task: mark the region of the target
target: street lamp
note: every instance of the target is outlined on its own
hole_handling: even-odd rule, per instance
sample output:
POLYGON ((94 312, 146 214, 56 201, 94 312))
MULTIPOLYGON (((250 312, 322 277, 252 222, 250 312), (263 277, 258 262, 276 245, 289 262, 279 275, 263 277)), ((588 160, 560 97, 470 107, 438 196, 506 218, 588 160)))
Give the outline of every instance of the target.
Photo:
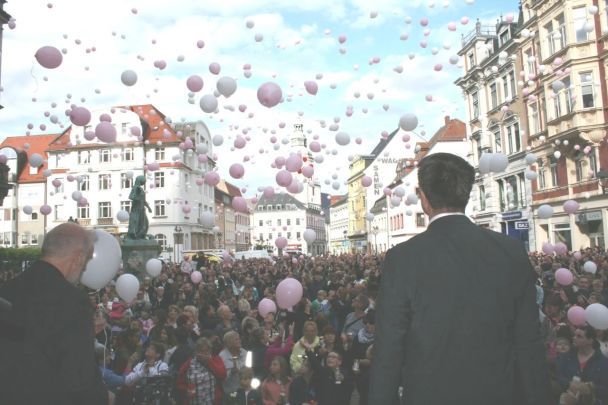
POLYGON ((348 231, 346 230, 344 230, 343 233, 343 253, 347 253, 347 248, 346 250, 347 242, 347 235, 348 231))
POLYGON ((373 226, 371 231, 374 236, 374 253, 377 254, 378 252, 376 240, 377 234, 379 231, 379 227, 377 226, 373 226))
POLYGON ((180 250, 178 246, 182 244, 182 239, 181 239, 183 235, 181 226, 177 225, 176 225, 174 229, 174 262, 177 263, 177 259, 180 255, 180 250))

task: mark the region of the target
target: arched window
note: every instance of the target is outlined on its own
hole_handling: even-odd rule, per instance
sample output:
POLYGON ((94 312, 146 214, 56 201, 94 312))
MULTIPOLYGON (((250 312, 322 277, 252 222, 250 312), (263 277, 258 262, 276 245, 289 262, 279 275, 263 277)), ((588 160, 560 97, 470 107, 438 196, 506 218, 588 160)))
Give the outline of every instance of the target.
POLYGON ((165 250, 167 245, 167 239, 165 235, 163 234, 156 234, 155 236, 155 240, 157 241, 160 246, 162 250, 165 250))

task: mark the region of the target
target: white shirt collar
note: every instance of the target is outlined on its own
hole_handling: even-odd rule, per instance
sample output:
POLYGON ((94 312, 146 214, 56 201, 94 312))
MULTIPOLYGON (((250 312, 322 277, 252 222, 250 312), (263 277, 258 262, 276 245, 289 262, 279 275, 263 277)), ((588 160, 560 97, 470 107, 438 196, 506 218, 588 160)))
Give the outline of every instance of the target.
POLYGON ((459 212, 449 212, 445 213, 441 213, 436 215, 430 219, 429 225, 436 220, 440 218, 448 216, 457 215, 465 216, 465 213, 459 212))

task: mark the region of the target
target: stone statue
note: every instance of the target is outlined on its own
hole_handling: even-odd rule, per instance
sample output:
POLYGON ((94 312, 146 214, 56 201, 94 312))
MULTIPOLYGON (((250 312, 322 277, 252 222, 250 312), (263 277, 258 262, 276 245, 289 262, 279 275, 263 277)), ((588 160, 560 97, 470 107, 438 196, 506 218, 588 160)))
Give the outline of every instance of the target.
POLYGON ((150 213, 152 212, 150 207, 146 201, 145 193, 142 187, 145 183, 145 176, 141 175, 141 176, 136 177, 135 181, 130 193, 129 198, 132 202, 129 218, 129 224, 128 228, 127 239, 131 239, 135 240, 146 239, 149 225, 145 209, 146 207, 150 213))

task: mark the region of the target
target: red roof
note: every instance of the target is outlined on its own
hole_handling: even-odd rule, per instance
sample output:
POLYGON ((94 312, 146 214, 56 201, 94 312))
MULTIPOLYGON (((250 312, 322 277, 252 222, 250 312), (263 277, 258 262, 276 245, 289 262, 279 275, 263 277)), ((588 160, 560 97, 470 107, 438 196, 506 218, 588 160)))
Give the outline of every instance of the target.
POLYGON ((22 167, 17 166, 20 171, 18 175, 18 183, 43 183, 47 181, 42 172, 48 168, 48 164, 46 161, 48 158, 46 151, 50 143, 62 134, 49 134, 47 135, 35 135, 8 137, 0 144, 0 148, 10 147, 16 151, 18 156, 25 156, 24 163, 22 167), (30 174, 29 157, 35 153, 40 154, 45 160, 42 166, 40 166, 34 174, 30 174), (26 151, 23 147, 26 143, 30 145, 26 151))
MULTIPOLYGON (((135 112, 141 119, 149 124, 149 131, 147 139, 151 144, 160 141, 164 143, 172 143, 181 142, 182 140, 171 126, 165 122, 165 116, 152 105, 148 104, 144 105, 125 106, 113 107, 117 110, 123 109, 135 112), (163 135, 166 129, 171 136, 167 137, 163 135)), ((66 130, 53 144, 49 146, 48 150, 62 150, 66 149, 69 142, 72 127, 70 125, 66 130)), ((73 149, 75 147, 86 148, 93 146, 89 144, 83 144, 78 146, 72 146, 73 149)))

